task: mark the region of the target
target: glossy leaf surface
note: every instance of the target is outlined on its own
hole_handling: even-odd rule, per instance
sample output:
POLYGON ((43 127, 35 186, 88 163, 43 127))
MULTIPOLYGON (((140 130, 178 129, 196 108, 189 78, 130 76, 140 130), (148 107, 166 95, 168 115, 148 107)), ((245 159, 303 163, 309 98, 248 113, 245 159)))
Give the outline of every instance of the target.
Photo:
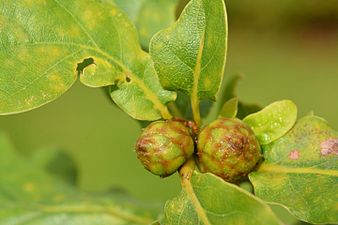
POLYGON ((297 107, 292 101, 288 100, 281 100, 283 101, 278 101, 271 104, 267 106, 263 109, 257 113, 251 114, 244 118, 243 121, 250 126, 255 133, 259 141, 262 145, 268 144, 277 139, 281 137, 292 128, 296 121, 297 117, 297 107))
POLYGON ((256 195, 267 201, 283 205, 291 211, 294 215, 302 220, 312 223, 321 224, 330 223, 334 224, 338 223, 338 210, 337 206, 338 198, 337 192, 338 182, 338 132, 332 129, 325 120, 315 116, 309 116, 300 120, 290 132, 283 137, 264 147, 264 153, 265 161, 256 172, 250 174, 250 179, 253 183, 256 195))

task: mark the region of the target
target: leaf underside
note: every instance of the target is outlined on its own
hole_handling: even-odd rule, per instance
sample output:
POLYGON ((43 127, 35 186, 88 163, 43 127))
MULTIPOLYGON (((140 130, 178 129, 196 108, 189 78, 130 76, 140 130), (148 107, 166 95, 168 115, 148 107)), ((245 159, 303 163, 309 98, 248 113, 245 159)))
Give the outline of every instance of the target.
POLYGON ((264 154, 265 160, 258 170, 250 174, 250 179, 253 183, 256 195, 269 202, 280 204, 289 209, 291 213, 301 220, 311 223, 320 224, 330 223, 334 224, 338 223, 338 209, 337 205, 338 199, 337 191, 338 185, 338 132, 332 129, 325 120, 315 116, 308 116, 298 121, 294 128, 287 135, 264 147, 264 154))
POLYGON ((52 101, 60 96, 71 87, 79 75, 83 84, 93 87, 115 85, 111 94, 112 98, 123 110, 136 119, 151 120, 169 116, 165 104, 175 99, 175 93, 163 90, 159 82, 152 62, 148 54, 142 51, 139 45, 136 30, 126 16, 122 13, 111 3, 92 0, 78 1, 71 0, 63 1, 53 0, 23 1, 3 0, 0 5, 0 59, 1 63, 0 72, 0 114, 8 114, 17 113, 33 109, 52 101))

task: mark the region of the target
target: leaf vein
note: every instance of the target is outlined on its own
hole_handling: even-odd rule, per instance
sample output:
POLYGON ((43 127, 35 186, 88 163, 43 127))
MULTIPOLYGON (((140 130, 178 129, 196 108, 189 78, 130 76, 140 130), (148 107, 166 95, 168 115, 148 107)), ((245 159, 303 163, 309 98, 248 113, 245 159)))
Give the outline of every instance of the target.
POLYGON ((39 80, 46 76, 48 73, 50 71, 63 62, 69 58, 75 55, 81 51, 82 50, 77 50, 79 51, 74 52, 70 54, 69 54, 56 62, 45 70, 45 71, 41 73, 41 75, 37 77, 23 87, 16 91, 12 93, 11 93, 10 97, 11 97, 17 94, 23 90, 29 87, 39 80))
POLYGON ((82 24, 75 16, 72 12, 68 10, 65 6, 61 4, 58 0, 54 0, 55 3, 69 14, 77 25, 79 25, 79 26, 84 32, 87 36, 97 48, 99 48, 97 44, 94 39, 87 30, 82 24))

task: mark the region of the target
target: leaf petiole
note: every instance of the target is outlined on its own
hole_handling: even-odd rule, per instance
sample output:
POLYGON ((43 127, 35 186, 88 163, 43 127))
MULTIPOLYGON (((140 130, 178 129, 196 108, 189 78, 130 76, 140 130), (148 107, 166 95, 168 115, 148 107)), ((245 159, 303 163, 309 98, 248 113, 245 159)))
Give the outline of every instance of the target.
POLYGON ((194 157, 191 157, 182 167, 179 172, 181 179, 181 184, 182 188, 190 199, 200 220, 206 225, 211 225, 211 224, 200 202, 195 193, 189 178, 193 177, 192 176, 195 169, 195 161, 194 157))

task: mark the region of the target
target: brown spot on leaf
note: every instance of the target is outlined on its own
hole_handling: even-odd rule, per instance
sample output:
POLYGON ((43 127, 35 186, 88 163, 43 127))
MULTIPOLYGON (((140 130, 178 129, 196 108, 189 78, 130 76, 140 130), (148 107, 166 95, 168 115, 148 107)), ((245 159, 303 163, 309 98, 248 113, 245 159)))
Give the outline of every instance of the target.
POLYGON ((289 155, 289 159, 294 160, 300 159, 299 158, 300 154, 298 150, 294 150, 290 152, 289 155))
POLYGON ((334 155, 338 155, 338 138, 331 138, 327 140, 326 140, 321 143, 321 155, 323 155, 323 156, 332 154, 334 155))

